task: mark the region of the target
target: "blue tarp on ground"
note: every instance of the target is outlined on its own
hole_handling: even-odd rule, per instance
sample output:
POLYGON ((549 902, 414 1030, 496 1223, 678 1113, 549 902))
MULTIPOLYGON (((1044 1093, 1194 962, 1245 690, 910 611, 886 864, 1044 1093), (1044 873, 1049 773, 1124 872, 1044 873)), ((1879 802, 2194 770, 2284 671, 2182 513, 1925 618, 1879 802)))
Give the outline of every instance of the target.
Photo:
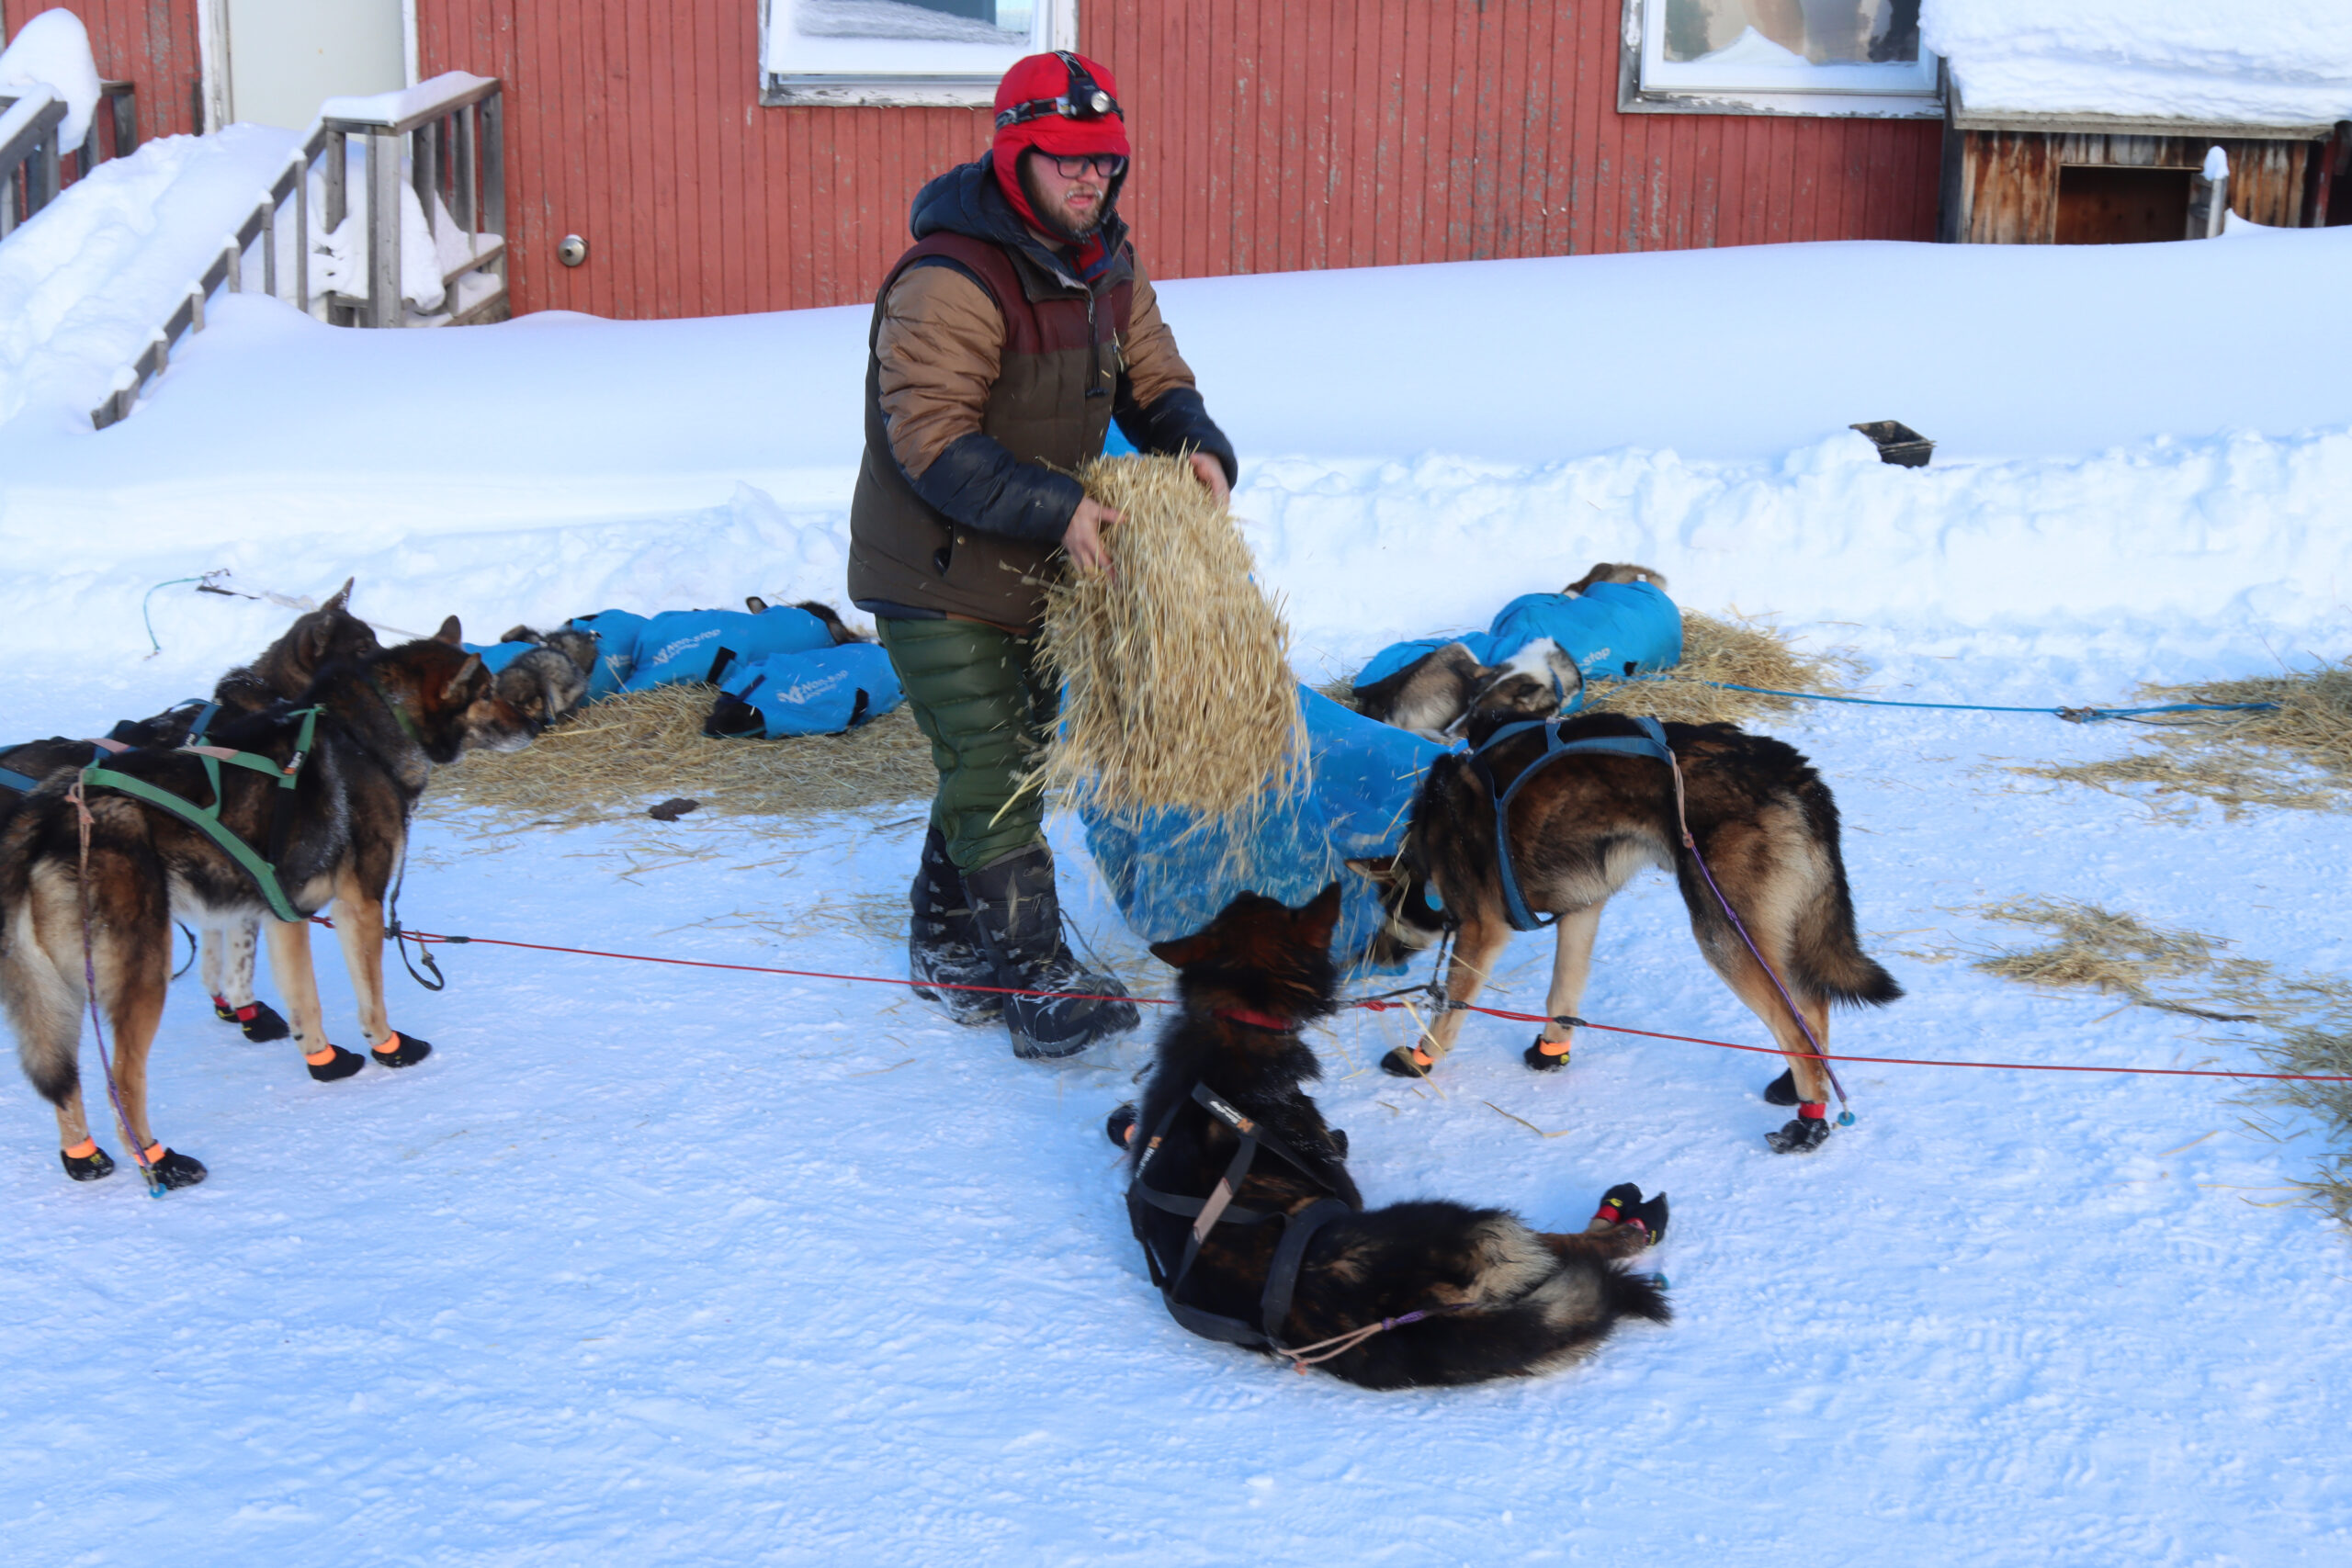
POLYGON ((1345 860, 1392 855, 1398 847, 1422 774, 1445 747, 1368 719, 1303 687, 1299 690, 1312 759, 1310 784, 1298 797, 1270 808, 1246 841, 1223 829, 1198 831, 1199 818, 1193 813, 1166 810, 1114 818, 1081 805, 1090 851, 1127 924, 1148 941, 1170 940, 1202 929, 1240 891, 1254 891, 1298 906, 1337 878, 1346 890, 1334 953, 1351 956, 1363 949, 1379 926, 1380 913, 1371 883, 1345 870, 1345 860))
MULTIPOLYGON (((1376 682, 1425 654, 1455 641, 1463 642, 1484 665, 1500 665, 1533 640, 1549 637, 1573 660, 1587 682, 1653 673, 1680 662, 1682 626, 1679 610, 1663 591, 1648 583, 1597 583, 1577 597, 1555 593, 1527 594, 1512 601, 1497 615, 1487 632, 1416 639, 1385 648, 1354 678, 1358 687, 1376 682)), ((1580 692, 1563 711, 1573 713, 1583 705, 1580 692)))
POLYGON ((774 606, 756 615, 741 611, 710 610, 666 612, 654 616, 638 631, 631 670, 620 690, 634 693, 673 682, 716 682, 737 665, 757 662, 777 655, 832 648, 831 631, 818 617, 795 606, 774 606))
POLYGON ((748 703, 762 716, 764 739, 838 733, 861 725, 900 705, 904 694, 886 650, 875 644, 857 642, 825 648, 784 653, 732 667, 719 683, 721 690, 748 703))

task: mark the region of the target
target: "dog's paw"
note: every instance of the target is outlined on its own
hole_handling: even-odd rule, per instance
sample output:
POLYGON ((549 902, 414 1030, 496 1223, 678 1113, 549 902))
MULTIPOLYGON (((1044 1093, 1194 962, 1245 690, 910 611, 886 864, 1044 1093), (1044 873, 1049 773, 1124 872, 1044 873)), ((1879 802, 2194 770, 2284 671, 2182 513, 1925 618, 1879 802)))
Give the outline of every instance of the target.
POLYGON ((1122 1104, 1114 1110, 1106 1120, 1105 1133, 1111 1143, 1123 1149, 1131 1145, 1135 1135, 1138 1113, 1134 1104, 1122 1104))
POLYGON ((1831 1130, 1831 1122, 1826 1118, 1800 1118, 1790 1120, 1780 1131, 1766 1134, 1766 1143, 1776 1153, 1806 1153, 1817 1149, 1826 1141, 1831 1130))
POLYGON ((1541 1072, 1557 1071, 1569 1066, 1570 1053, 1568 1041, 1556 1043, 1560 1047, 1556 1054, 1545 1050, 1545 1043, 1540 1035, 1523 1053, 1523 1061, 1529 1068, 1541 1072))
POLYGON ((185 1189, 201 1183, 209 1174, 207 1168, 199 1161, 166 1147, 161 1154, 151 1158, 148 1163, 149 1174, 157 1185, 167 1190, 185 1189))
POLYGON ((285 1018, 266 1002, 257 999, 245 1008, 236 1010, 232 1016, 246 1039, 253 1043, 267 1043, 288 1038, 291 1030, 285 1018))
POLYGON ((323 1060, 314 1055, 306 1055, 305 1060, 310 1076, 316 1081, 322 1083, 339 1081, 359 1072, 366 1064, 366 1057, 331 1044, 324 1048, 323 1060))
POLYGON ((1662 1242, 1668 1227, 1669 1210, 1667 1195, 1661 1192, 1644 1201, 1639 1202, 1625 1212, 1625 1223, 1645 1233, 1647 1245, 1653 1247, 1662 1242))
POLYGON ((1350 1145, 1348 1135, 1344 1129, 1335 1128, 1327 1128, 1326 1133, 1329 1145, 1340 1158, 1346 1159, 1349 1156, 1350 1145))
POLYGON ((116 1168, 116 1163, 106 1151, 92 1141, 89 1154, 78 1156, 62 1149, 60 1153, 61 1161, 68 1177, 76 1182, 87 1182, 101 1179, 112 1174, 116 1168))
POLYGON ((1786 1069, 1762 1090, 1762 1098, 1769 1104, 1780 1107, 1793 1107, 1800 1103, 1794 1082, 1792 1069, 1786 1069))
POLYGON ((1408 1078, 1426 1078, 1435 1065, 1434 1058, 1419 1046, 1401 1046, 1391 1050, 1382 1058, 1381 1065, 1384 1071, 1392 1076, 1408 1078))
POLYGON ((395 1031, 390 1043, 372 1047, 370 1054, 379 1065, 391 1068, 402 1068, 413 1066, 425 1059, 433 1052, 430 1043, 395 1031))
POLYGON ((1638 1185, 1622 1182, 1605 1192, 1595 1213, 1594 1219, 1611 1224, 1621 1223, 1642 1203, 1642 1194, 1638 1185))

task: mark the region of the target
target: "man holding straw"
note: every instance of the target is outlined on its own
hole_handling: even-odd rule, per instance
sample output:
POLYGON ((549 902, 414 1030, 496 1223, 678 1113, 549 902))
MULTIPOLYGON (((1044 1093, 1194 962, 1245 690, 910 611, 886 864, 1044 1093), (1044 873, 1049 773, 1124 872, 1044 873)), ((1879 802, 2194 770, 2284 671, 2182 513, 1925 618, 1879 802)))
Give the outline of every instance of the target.
POLYGON ((1081 966, 1063 940, 1051 852, 1042 834, 1043 797, 1020 780, 1057 718, 1058 693, 1035 664, 1046 584, 1064 569, 1107 570, 1102 526, 1120 516, 1087 496, 1069 471, 1101 454, 1112 421, 1145 453, 1187 454, 1198 479, 1223 502, 1238 469, 1230 444, 1208 415, 1114 210, 1131 151, 1111 74, 1085 57, 1062 51, 1020 60, 999 85, 991 149, 926 184, 912 204, 913 246, 897 262, 876 298, 865 387, 865 450, 854 497, 848 586, 853 602, 873 615, 941 774, 912 897, 910 968, 922 994, 967 1024, 1003 1018, 1020 1057, 1063 1057, 1136 1027, 1137 1011, 1116 979, 1081 966), (959 985, 1069 995, 1039 997, 947 988, 959 985))

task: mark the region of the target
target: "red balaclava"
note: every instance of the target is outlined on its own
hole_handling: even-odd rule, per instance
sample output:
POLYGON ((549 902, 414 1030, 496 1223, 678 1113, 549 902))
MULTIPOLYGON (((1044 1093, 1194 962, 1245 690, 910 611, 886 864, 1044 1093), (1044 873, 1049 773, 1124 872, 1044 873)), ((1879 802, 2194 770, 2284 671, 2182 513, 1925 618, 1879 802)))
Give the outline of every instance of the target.
MULTIPOLYGON (((991 144, 993 169, 999 186, 1023 221, 1045 232, 1055 231, 1035 215, 1018 177, 1021 154, 1031 147, 1049 155, 1111 153, 1129 157, 1131 151, 1113 77, 1102 65, 1080 54, 1058 52, 1027 56, 1015 63, 1001 79, 993 102, 999 123, 991 144), (1071 67, 1074 63, 1100 89, 1101 103, 1085 92, 1071 67), (1009 115, 1026 107, 1033 113, 1016 123, 1006 123, 1009 115), (1074 113, 1038 107, 1058 100, 1074 113)), ((1102 258, 1099 230, 1080 250, 1080 266, 1091 267, 1102 258)))

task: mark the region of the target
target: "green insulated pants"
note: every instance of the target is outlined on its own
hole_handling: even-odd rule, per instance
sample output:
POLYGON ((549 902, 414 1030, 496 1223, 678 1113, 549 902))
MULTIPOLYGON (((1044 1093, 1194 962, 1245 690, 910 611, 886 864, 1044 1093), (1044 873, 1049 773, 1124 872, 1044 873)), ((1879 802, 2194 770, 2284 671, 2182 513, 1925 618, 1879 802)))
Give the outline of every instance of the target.
POLYGON ((978 622, 952 619, 877 619, 877 636, 894 665, 919 728, 930 740, 940 782, 930 816, 956 867, 969 871, 1042 840, 1043 800, 1038 791, 1018 792, 1017 781, 1049 738, 1058 716, 1058 692, 1036 666, 1036 642, 978 622))

